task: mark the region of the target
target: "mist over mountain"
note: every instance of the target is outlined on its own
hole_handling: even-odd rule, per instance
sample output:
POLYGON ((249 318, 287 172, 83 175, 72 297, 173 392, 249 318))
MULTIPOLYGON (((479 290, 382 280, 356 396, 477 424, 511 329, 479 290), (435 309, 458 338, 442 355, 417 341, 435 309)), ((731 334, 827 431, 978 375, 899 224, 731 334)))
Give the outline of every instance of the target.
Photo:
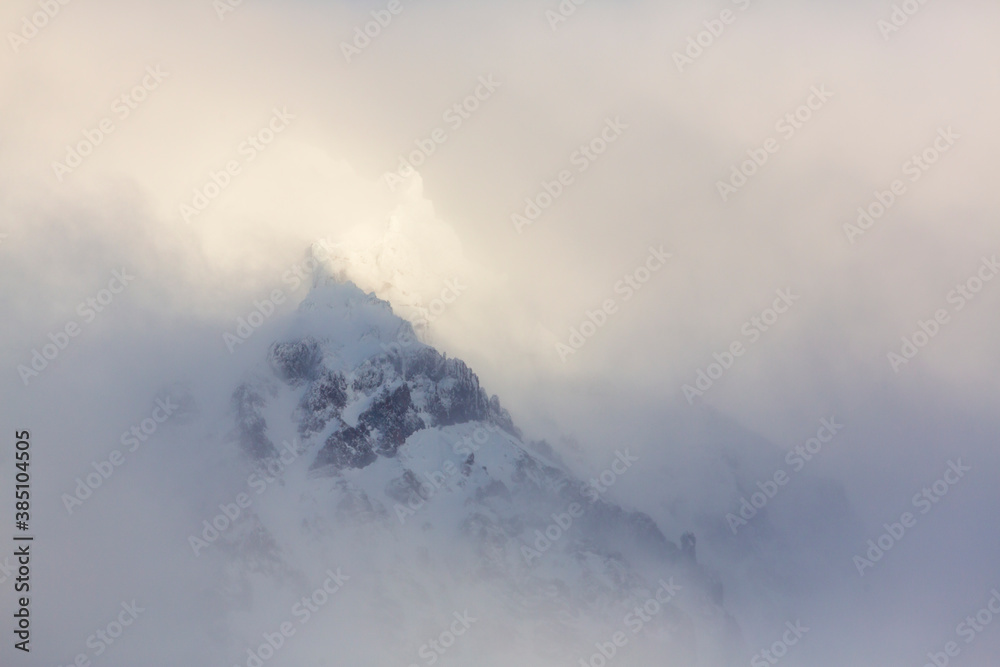
MULTIPOLYGON (((649 515, 604 499, 605 485, 576 478, 547 443, 526 441, 496 396, 488 396, 469 366, 418 341, 410 324, 394 315, 388 303, 322 274, 276 341, 232 394, 234 460, 251 471, 245 492, 253 502, 222 532, 208 527, 191 541, 195 552, 215 550, 227 573, 219 604, 273 597, 289 581, 308 588, 310 566, 322 557, 345 566, 344 596, 352 596, 349 625, 334 611, 313 640, 291 637, 281 660, 312 655, 326 645, 348 643, 359 627, 384 639, 357 657, 370 663, 423 662, 433 654, 488 664, 546 664, 560 656, 626 651, 613 638, 629 640, 627 664, 644 664, 655 656, 659 664, 721 664, 737 654, 741 640, 738 624, 725 607, 723 587, 711 571, 698 564, 693 536, 665 535, 649 515), (478 619, 454 647, 425 643, 442 632, 455 611, 478 619)), ((626 475, 637 459, 624 447, 611 467, 613 476, 626 475)), ((256 650, 252 623, 235 635, 256 650)))
POLYGON ((223 411, 201 420, 199 440, 221 451, 216 466, 244 472, 216 488, 201 508, 204 520, 187 538, 191 555, 212 565, 214 584, 205 592, 220 615, 217 640, 229 660, 253 666, 282 622, 293 623, 275 664, 302 664, 332 646, 351 645, 352 659, 371 664, 433 664, 437 659, 482 664, 550 664, 571 658, 590 664, 613 658, 619 664, 724 665, 740 659, 752 648, 738 618, 750 603, 766 616, 786 609, 802 574, 789 571, 791 551, 830 555, 851 524, 849 507, 838 485, 821 480, 797 497, 811 506, 792 521, 825 521, 792 545, 769 530, 768 509, 741 512, 737 498, 758 498, 757 476, 767 469, 753 460, 774 447, 721 418, 708 416, 717 437, 673 450, 669 465, 690 481, 666 473, 660 500, 670 509, 659 518, 615 501, 613 491, 643 462, 634 446, 618 446, 606 468, 589 476, 577 474, 551 444, 526 438, 496 395, 488 395, 468 365, 419 341, 411 325, 394 314, 389 303, 321 269, 302 304, 256 336, 276 336, 259 358, 245 357, 246 368, 223 411), (308 591, 324 570, 343 574, 344 584, 321 610, 308 591), (452 615, 476 619, 459 640, 448 635, 452 615), (689 479, 711 473, 711 492, 698 494, 689 479), (379 640, 358 646, 358 635, 379 640), (734 540, 740 522, 748 527, 734 540))
POLYGON ((995 195, 1000 7, 992 1, 853 3, 729 0, 720 3, 346 0, 11 0, 0 7, 0 313, 0 619, 0 665, 38 666, 591 665, 958 667, 995 664, 1000 654, 997 489, 1000 376, 1000 206, 995 195))

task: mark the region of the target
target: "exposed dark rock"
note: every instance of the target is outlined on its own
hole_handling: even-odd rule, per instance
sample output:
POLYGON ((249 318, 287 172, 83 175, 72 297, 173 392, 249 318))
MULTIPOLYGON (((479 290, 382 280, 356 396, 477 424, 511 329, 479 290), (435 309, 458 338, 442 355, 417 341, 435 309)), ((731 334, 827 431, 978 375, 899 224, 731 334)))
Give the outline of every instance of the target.
POLYGON ((311 338, 306 338, 296 342, 276 343, 272 346, 269 352, 269 361, 279 377, 290 385, 298 385, 316 378, 319 373, 322 360, 322 352, 317 341, 311 338))
POLYGON ((327 465, 332 465, 338 468, 363 468, 374 462, 377 458, 374 445, 365 428, 359 425, 358 427, 348 427, 331 435, 320 450, 311 468, 317 468, 327 465))
POLYGON ((407 469, 401 476, 388 482, 385 491, 387 496, 401 503, 406 503, 424 498, 420 493, 421 482, 411 470, 407 469))
MULTIPOLYGON (((500 427, 505 431, 519 439, 522 439, 522 433, 514 424, 511 416, 508 411, 501 406, 498 396, 494 395, 488 400, 488 413, 487 417, 488 421, 500 427)), ((552 460, 558 460, 558 456, 554 456, 552 460)))
POLYGON ((306 437, 323 430, 332 419, 340 417, 341 412, 347 401, 347 385, 343 374, 325 370, 311 385, 303 397, 300 406, 302 417, 299 427, 300 434, 306 437))
POLYGON ((426 347, 414 351, 406 357, 406 378, 425 377, 433 382, 438 382, 445 377, 447 361, 445 357, 432 348, 426 347))
POLYGON ((355 372, 352 387, 355 391, 369 393, 380 387, 390 379, 395 376, 396 372, 392 357, 385 355, 366 360, 355 372))
POLYGON ((379 453, 390 457, 395 455, 398 449, 412 433, 425 427, 425 425, 413 408, 409 386, 405 383, 392 391, 386 391, 373 402, 368 409, 359 416, 359 426, 364 425, 370 431, 378 431, 376 447, 379 453))
POLYGON ((437 383, 436 392, 429 401, 428 410, 435 419, 435 426, 444 426, 474 421, 486 421, 489 411, 489 402, 484 391, 480 388, 478 377, 460 360, 450 359, 445 362, 445 377, 437 383))
POLYGON ((264 398, 245 383, 237 388, 233 395, 232 401, 237 414, 236 418, 237 436, 240 448, 245 453, 255 459, 262 459, 276 455, 276 449, 272 441, 266 435, 267 426, 266 421, 261 413, 261 409, 265 403, 264 398))

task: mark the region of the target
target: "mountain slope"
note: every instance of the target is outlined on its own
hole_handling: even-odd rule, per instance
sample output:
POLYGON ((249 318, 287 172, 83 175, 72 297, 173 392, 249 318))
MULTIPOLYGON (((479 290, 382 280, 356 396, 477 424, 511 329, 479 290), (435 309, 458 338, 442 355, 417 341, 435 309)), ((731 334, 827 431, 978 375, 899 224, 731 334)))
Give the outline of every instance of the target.
MULTIPOLYGON (((274 664, 348 664, 318 655, 349 650, 353 664, 574 664, 612 654, 618 664, 723 665, 738 645, 738 630, 723 606, 722 586, 695 562, 693 536, 686 537, 684 550, 665 536, 649 516, 605 501, 599 488, 574 478, 544 443, 526 443, 496 396, 489 397, 470 368, 417 341, 409 324, 395 316, 388 304, 348 283, 323 276, 261 362, 232 393, 233 440, 248 471, 251 504, 213 544, 213 556, 219 559, 221 603, 230 610, 230 649, 247 665, 256 664, 250 653, 268 628, 259 626, 259 605, 288 610, 333 563, 350 577, 335 601, 277 654, 274 664), (464 611, 477 620, 453 647, 430 641, 448 631, 449 618, 464 611)), ((614 466, 626 475, 633 462, 625 449, 614 466)))

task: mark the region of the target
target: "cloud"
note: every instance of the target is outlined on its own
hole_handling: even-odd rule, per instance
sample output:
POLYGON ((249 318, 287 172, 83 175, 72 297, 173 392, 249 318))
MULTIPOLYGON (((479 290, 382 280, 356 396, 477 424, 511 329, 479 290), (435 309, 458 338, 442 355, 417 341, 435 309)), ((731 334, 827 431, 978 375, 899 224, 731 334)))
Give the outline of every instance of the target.
MULTIPOLYGON (((997 151, 996 7, 984 2, 926 4, 889 34, 878 21, 892 21, 892 5, 735 2, 704 8, 649 2, 579 4, 563 21, 550 17, 558 3, 406 3, 349 62, 342 50, 383 4, 244 2, 220 18, 211 2, 141 3, 103 0, 68 4, 0 63, 0 215, 3 336, 5 425, 57 423, 41 429, 69 458, 49 461, 55 496, 187 369, 210 368, 218 376, 198 390, 211 403, 240 376, 220 336, 270 292, 318 239, 333 238, 344 273, 415 320, 455 278, 469 287, 427 324, 422 336, 473 366, 529 433, 561 444, 581 470, 599 469, 621 441, 635 442, 662 469, 678 458, 715 480, 720 452, 698 455, 685 448, 728 431, 714 422, 723 415, 762 438, 745 443, 749 469, 774 472, 769 457, 802 441, 819 418, 834 413, 851 427, 815 470, 841 483, 869 538, 952 456, 966 455, 985 472, 995 461, 999 281, 988 282, 959 308, 951 295, 1000 249, 993 175, 997 151), (15 370, 71 321, 83 321, 77 305, 98 293, 121 266, 135 272, 136 281, 26 388, 15 370), (748 349, 693 407, 681 391, 736 340, 748 349), (609 298, 618 300, 616 313, 564 363, 555 347, 609 298), (908 363, 894 370, 888 357, 942 308, 950 320, 908 363), (651 246, 667 248, 671 260, 626 302, 615 286, 644 263, 651 246), (794 308, 752 341, 743 326, 771 306, 777 289, 801 296, 794 308), (404 185, 392 190, 385 178, 440 129, 443 137, 404 185), (844 229, 891 190, 896 180, 905 188, 860 237, 844 229), (560 192, 520 234, 511 221, 565 173, 560 192), (628 126, 614 142, 601 137, 610 118, 628 126), (957 138, 947 151, 931 150, 948 127, 957 138), (475 94, 485 76, 500 84, 488 96, 475 94), (181 207, 202 203, 206 206, 186 221, 181 207), (679 71, 677 53, 693 60, 679 71), (720 181, 734 188, 722 201, 720 181)), ((996 500, 988 482, 971 479, 934 520, 873 597, 889 613, 902 575, 939 580, 942 613, 914 612, 913 627, 945 633, 986 587, 991 530, 966 517, 996 500), (983 566, 960 574, 950 563, 963 557, 983 566)), ((619 491, 673 529, 695 514, 671 513, 654 472, 619 491)), ((0 10, 5 33, 22 34, 41 5, 17 1, 0 10)), ((156 504, 134 483, 135 510, 179 530, 185 521, 156 504)), ((897 628, 886 654, 920 656, 923 649, 915 630, 897 628)), ((79 525, 67 538, 85 540, 94 563, 103 536, 79 525)), ((52 577, 67 584, 84 573, 51 557, 52 577)), ((124 585, 101 601, 109 614, 133 592, 124 585)), ((834 626, 858 611, 846 603, 828 618, 834 626)), ((778 529, 787 538, 803 526, 793 521, 778 529)), ((120 581, 142 582, 139 565, 120 581)), ((710 487, 701 502, 724 504, 710 487)), ((88 621, 101 611, 80 606, 88 621)))

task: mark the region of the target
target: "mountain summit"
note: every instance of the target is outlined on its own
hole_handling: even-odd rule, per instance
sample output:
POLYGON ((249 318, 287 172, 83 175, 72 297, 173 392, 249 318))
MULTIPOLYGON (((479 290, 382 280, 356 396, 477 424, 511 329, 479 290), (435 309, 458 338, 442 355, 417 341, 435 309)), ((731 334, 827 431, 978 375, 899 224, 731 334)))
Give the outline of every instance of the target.
MULTIPOLYGON (((738 643, 738 630, 723 606, 723 587, 697 563, 694 535, 685 535, 681 547, 663 534, 651 517, 607 501, 602 484, 574 478, 547 443, 526 441, 496 396, 489 396, 469 366, 418 341, 410 324, 393 314, 391 305, 349 283, 324 274, 288 322, 283 334, 232 394, 232 439, 247 470, 250 504, 213 545, 214 556, 222 560, 223 601, 232 609, 234 649, 243 641, 253 651, 264 629, 241 623, 238 608, 260 598, 294 601, 322 571, 338 566, 348 578, 337 598, 282 654, 280 660, 346 650, 350 658, 304 664, 502 665, 603 664, 723 665, 738 643), (466 627, 451 647, 429 639, 466 627), (463 625, 447 619, 464 612, 479 621, 463 625), (362 647, 358 633, 378 639, 362 647)), ((635 462, 627 447, 616 448, 611 472, 624 477, 635 462)))

